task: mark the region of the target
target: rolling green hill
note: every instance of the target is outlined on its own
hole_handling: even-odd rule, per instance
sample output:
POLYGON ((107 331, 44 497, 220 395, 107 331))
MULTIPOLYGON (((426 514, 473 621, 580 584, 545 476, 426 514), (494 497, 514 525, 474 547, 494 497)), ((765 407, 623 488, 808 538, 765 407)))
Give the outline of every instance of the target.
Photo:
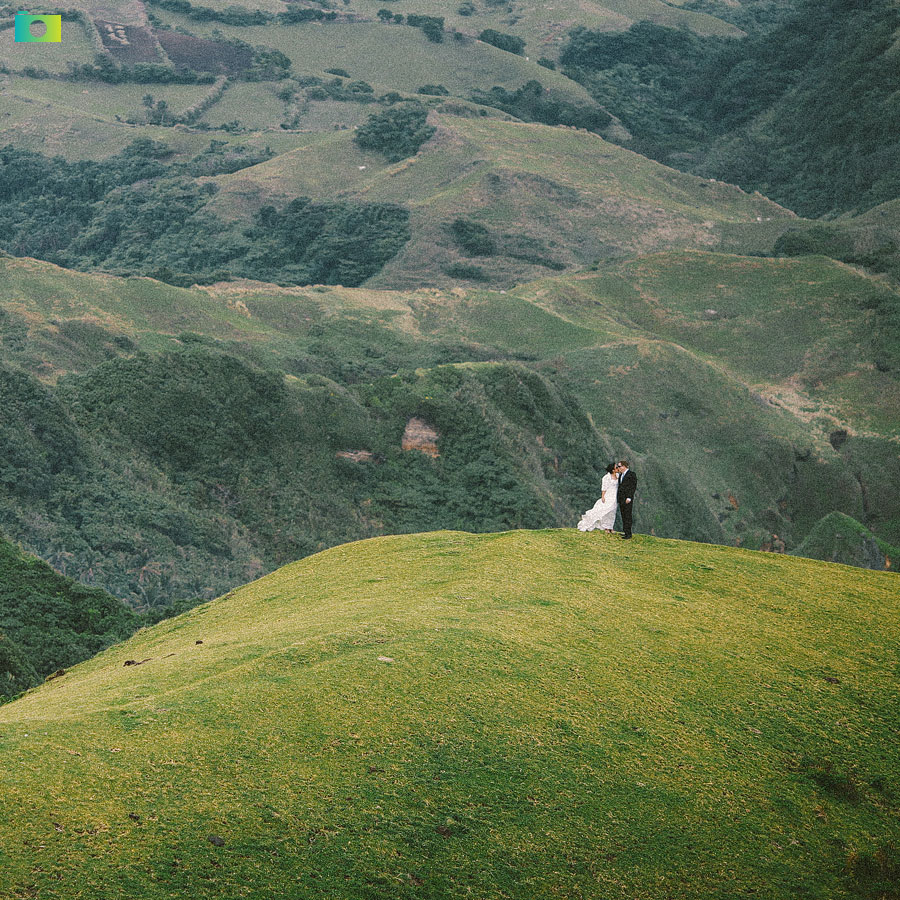
POLYGON ((756 895, 774 900, 893 897, 898 875, 897 717, 898 601, 895 576, 781 556, 637 536, 631 545, 569 530, 475 536, 452 532, 381 539, 345 546, 297 563, 133 638, 0 709, 0 891, 7 897, 41 896, 48 900, 190 897, 453 897, 703 898, 756 895))
POLYGON ((853 519, 840 513, 832 513, 822 519, 808 535, 795 551, 796 555, 824 559, 839 563, 877 569, 889 569, 896 566, 896 560, 900 559, 900 551, 895 547, 879 539, 853 519))
POLYGON ((344 132, 215 180, 221 190, 208 207, 221 218, 245 217, 265 203, 281 204, 297 195, 319 199, 336 196, 348 201, 401 203, 410 209, 411 240, 368 284, 381 289, 425 285, 449 286, 461 280, 453 267, 462 263, 476 268, 475 278, 505 287, 558 270, 580 267, 611 256, 634 255, 672 248, 723 249, 741 252, 769 250, 778 236, 798 221, 794 215, 758 195, 748 195, 731 186, 693 177, 659 165, 586 131, 437 113, 431 119, 438 131, 414 158, 391 164, 379 154, 360 150, 344 132), (469 248, 457 239, 450 227, 460 218, 486 230, 494 248, 469 248))
MULTIPOLYGON (((769 252, 784 232, 807 224, 759 195, 662 166, 583 130, 471 115, 476 108, 453 101, 431 112, 427 122, 434 133, 416 155, 391 162, 383 152, 359 148, 350 131, 293 135, 293 149, 260 141, 191 143, 135 142, 100 162, 69 162, 5 150, 0 165, 11 180, 0 199, 0 246, 17 255, 33 255, 72 267, 128 274, 157 274, 186 284, 236 275, 292 283, 324 282, 392 288, 482 283, 503 287, 604 259, 686 247, 743 252, 769 252), (313 226, 302 218, 276 251, 275 216, 292 216, 290 203, 309 197, 325 218, 313 226), (307 244, 320 248, 300 266, 290 255, 307 244), (320 235, 314 242, 304 228, 320 235)), ((235 85, 225 93, 236 98, 249 85, 235 85)))
MULTIPOLYGON (((50 562, 71 552, 71 569, 145 609, 219 592, 297 557, 358 537, 450 527, 476 531, 572 524, 593 502, 604 464, 614 456, 628 455, 642 476, 638 531, 757 548, 781 539, 794 552, 822 518, 836 511, 853 518, 891 545, 900 540, 896 332, 889 316, 897 295, 884 283, 825 257, 768 259, 673 251, 538 281, 505 293, 478 289, 391 291, 329 287, 285 288, 243 281, 184 290, 154 281, 75 273, 32 260, 0 259, 6 455, 11 465, 0 509, 5 531, 50 562)), ((813 541, 805 550, 831 559, 833 550, 813 541)))

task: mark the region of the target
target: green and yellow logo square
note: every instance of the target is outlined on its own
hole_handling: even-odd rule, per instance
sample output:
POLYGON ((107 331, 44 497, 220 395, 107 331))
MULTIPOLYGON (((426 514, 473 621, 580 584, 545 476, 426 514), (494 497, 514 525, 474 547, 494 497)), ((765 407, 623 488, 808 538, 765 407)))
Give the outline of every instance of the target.
POLYGON ((15 15, 14 24, 14 42, 61 42, 61 15, 36 15, 20 12, 15 15))

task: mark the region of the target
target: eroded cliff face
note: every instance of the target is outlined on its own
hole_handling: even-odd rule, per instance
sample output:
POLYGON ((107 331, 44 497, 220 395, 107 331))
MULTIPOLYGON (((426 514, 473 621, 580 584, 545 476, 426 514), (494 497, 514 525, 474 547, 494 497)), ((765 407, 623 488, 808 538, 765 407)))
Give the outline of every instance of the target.
POLYGON ((405 451, 418 451, 435 458, 439 456, 437 442, 439 435, 437 431, 421 419, 414 417, 408 420, 402 439, 401 448, 405 451))

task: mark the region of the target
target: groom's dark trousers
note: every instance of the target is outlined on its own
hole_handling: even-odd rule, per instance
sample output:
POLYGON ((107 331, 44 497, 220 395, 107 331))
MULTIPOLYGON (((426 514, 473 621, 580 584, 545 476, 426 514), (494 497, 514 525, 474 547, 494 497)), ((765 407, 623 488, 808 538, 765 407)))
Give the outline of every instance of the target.
POLYGON ((636 473, 629 469, 623 476, 619 485, 617 497, 622 519, 624 538, 632 538, 632 530, 634 499, 637 483, 636 473))

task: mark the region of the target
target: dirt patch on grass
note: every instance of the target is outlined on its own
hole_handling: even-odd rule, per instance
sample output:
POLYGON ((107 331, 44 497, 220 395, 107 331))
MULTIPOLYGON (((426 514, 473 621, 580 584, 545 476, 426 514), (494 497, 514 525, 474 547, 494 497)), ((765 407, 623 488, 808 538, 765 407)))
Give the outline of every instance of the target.
POLYGON ((439 454, 437 445, 438 435, 437 431, 421 419, 413 417, 408 422, 402 438, 401 448, 405 451, 415 450, 436 458, 439 454))
POLYGON ((363 450, 348 450, 346 451, 337 451, 334 455, 338 458, 346 459, 358 463, 371 461, 373 459, 373 455, 371 451, 363 450))

